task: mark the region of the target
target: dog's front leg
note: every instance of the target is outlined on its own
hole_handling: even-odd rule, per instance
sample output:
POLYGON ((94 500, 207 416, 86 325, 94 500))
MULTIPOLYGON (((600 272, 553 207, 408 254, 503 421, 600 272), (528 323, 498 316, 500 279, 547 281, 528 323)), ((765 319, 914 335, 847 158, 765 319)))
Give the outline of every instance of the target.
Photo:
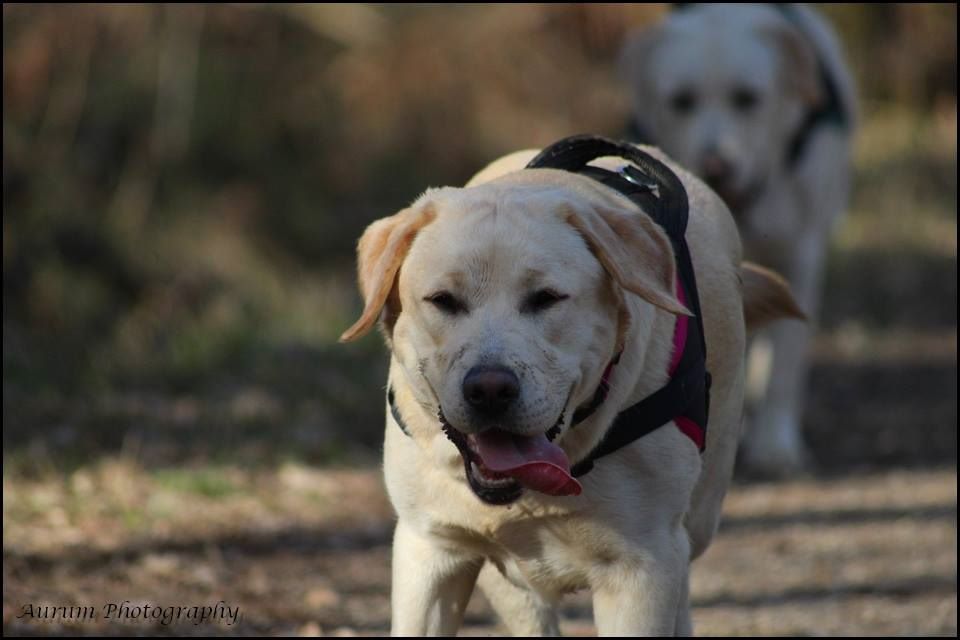
POLYGON ((771 374, 764 399, 753 421, 747 440, 744 444, 745 461, 751 469, 775 476, 800 470, 806 464, 807 453, 801 431, 804 401, 808 382, 809 352, 818 313, 825 262, 825 247, 821 232, 815 230, 797 238, 794 255, 784 258, 778 268, 788 280, 797 301, 808 317, 807 322, 790 321, 778 323, 770 328, 767 334, 772 348, 771 374))
POLYGON ((685 624, 678 629, 679 608, 688 606, 686 597, 687 575, 689 567, 689 545, 685 533, 681 532, 653 548, 648 547, 624 560, 611 562, 595 569, 592 582, 594 613, 598 634, 602 636, 673 636, 678 630, 683 633, 689 631, 685 624))
POLYGON ((456 552, 419 533, 401 519, 397 524, 393 545, 392 590, 392 636, 454 635, 461 624, 464 610, 474 587, 478 573, 483 563, 481 557, 456 552))

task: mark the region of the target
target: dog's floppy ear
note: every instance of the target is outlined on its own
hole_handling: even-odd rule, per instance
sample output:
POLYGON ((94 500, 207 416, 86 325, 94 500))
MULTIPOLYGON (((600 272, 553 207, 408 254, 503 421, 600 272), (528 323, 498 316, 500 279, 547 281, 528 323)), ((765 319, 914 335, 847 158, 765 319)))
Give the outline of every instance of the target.
POLYGON ((813 48, 796 29, 788 25, 766 26, 761 31, 762 35, 771 40, 773 44, 781 53, 781 77, 785 79, 787 89, 797 95, 805 103, 811 106, 819 105, 824 99, 817 57, 813 48))
POLYGON ((434 204, 429 203, 420 205, 416 204, 392 216, 375 221, 365 231, 358 244, 358 278, 365 305, 360 318, 339 337, 341 342, 351 341, 364 335, 374 326, 393 288, 397 274, 418 231, 431 222, 436 214, 434 204))
MULTIPOLYGON (((663 24, 657 24, 633 31, 628 35, 620 52, 618 63, 618 74, 627 85, 631 93, 631 97, 635 105, 642 105, 653 99, 653 83, 650 59, 655 49, 661 41, 665 31, 663 24)), ((634 117, 643 110, 634 109, 634 117)))
POLYGON ((658 23, 644 28, 632 31, 625 39, 618 60, 618 72, 622 79, 634 85, 638 83, 643 84, 647 82, 649 70, 649 60, 653 51, 661 40, 664 32, 664 27, 658 23))
POLYGON ((691 315, 687 308, 674 295, 676 268, 672 247, 664 231, 645 214, 606 203, 587 208, 568 208, 565 212, 567 222, 579 232, 604 268, 620 287, 637 295, 654 305, 673 314, 691 315))

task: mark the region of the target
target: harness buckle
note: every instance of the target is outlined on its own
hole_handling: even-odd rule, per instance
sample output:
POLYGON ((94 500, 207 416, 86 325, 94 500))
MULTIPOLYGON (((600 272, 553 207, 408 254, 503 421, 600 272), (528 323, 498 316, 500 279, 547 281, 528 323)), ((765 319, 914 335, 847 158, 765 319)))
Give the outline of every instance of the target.
POLYGON ((655 197, 659 198, 659 186, 656 182, 633 166, 629 164, 624 164, 617 169, 616 173, 625 180, 639 187, 644 190, 652 193, 655 197))

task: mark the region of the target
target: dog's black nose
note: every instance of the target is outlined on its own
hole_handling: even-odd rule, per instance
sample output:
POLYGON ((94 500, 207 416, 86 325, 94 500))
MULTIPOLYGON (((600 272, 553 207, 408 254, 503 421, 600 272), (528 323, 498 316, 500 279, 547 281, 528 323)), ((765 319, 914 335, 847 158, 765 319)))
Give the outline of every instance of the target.
POLYGON ((487 416, 497 416, 504 413, 520 395, 520 385, 517 377, 511 370, 501 367, 478 367, 471 368, 465 377, 462 386, 463 395, 470 406, 476 411, 487 416))
POLYGON ((714 190, 723 191, 732 185, 734 174, 734 169, 732 164, 717 152, 709 152, 701 159, 701 176, 714 190))

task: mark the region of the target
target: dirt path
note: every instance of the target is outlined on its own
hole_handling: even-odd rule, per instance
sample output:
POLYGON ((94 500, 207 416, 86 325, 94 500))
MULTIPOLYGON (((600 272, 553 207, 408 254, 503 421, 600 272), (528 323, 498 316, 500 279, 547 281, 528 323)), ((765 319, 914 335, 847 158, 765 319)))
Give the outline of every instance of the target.
MULTIPOLYGON (((117 545, 102 551, 63 552, 16 552, 4 544, 4 634, 223 634, 382 635, 388 628, 390 517, 376 470, 350 473, 348 485, 369 509, 323 520, 297 523, 295 517, 271 528, 251 521, 247 529, 220 535, 178 539, 176 535, 117 545), (165 626, 158 621, 104 619, 104 605, 125 602, 131 607, 148 603, 155 607, 227 604, 243 612, 237 624, 182 619, 165 626), (95 606, 98 619, 49 622, 18 618, 25 604, 95 606)), ((799 480, 787 483, 738 485, 727 499, 725 522, 713 546, 695 565, 692 583, 695 626, 699 635, 872 635, 957 634, 957 495, 956 468, 928 472, 896 471, 842 478, 799 480)), ((563 629, 568 635, 592 634, 589 599, 578 593, 565 602, 563 629)), ((464 635, 489 635, 501 632, 482 598, 475 596, 468 610, 464 635)))

